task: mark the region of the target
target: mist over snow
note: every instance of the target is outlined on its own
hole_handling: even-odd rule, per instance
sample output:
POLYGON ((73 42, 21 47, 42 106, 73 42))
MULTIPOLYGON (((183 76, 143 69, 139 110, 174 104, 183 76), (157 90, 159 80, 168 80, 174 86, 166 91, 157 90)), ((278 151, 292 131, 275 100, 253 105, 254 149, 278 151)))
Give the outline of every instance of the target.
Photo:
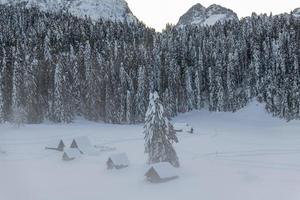
POLYGON ((87 199, 91 200, 104 199, 143 199, 147 200, 158 199, 169 199, 180 200, 184 198, 195 199, 201 198, 215 200, 223 199, 236 200, 270 199, 275 200, 287 199, 292 200, 298 200, 300 196, 299 186, 300 180, 300 150, 299 146, 300 138, 300 122, 294 121, 290 123, 274 118, 265 112, 263 106, 253 101, 249 106, 236 113, 211 113, 207 111, 195 111, 180 115, 172 120, 172 122, 188 122, 195 130, 195 134, 178 133, 179 142, 175 147, 182 166, 175 172, 180 176, 176 180, 162 184, 156 185, 149 184, 145 179, 144 174, 147 168, 146 161, 146 156, 143 152, 144 142, 142 131, 142 125, 114 125, 94 123, 83 120, 76 120, 74 124, 64 125, 47 124, 37 125, 26 125, 19 129, 9 124, 0 125, 0 146, 6 150, 6 154, 0 154, 0 199, 11 200, 28 200, 53 199, 62 200, 69 199, 78 200, 87 199), (66 163, 61 160, 62 152, 45 151, 44 146, 50 141, 57 138, 61 138, 69 145, 73 137, 88 136, 95 145, 104 145, 117 148, 115 152, 104 152, 96 156, 83 156, 76 160, 66 163), (107 171, 105 163, 109 155, 117 152, 127 152, 130 162, 129 167, 119 171, 107 171))

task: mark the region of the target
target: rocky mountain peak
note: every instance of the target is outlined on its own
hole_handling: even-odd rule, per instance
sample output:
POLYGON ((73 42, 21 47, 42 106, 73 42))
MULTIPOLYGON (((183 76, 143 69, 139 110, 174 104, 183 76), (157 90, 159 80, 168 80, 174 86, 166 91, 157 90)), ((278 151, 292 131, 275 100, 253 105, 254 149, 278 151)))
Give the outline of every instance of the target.
POLYGON ((209 25, 213 25, 218 22, 222 22, 230 20, 238 20, 238 17, 236 13, 235 13, 231 10, 216 4, 214 4, 206 8, 200 4, 197 4, 192 7, 181 17, 180 17, 179 21, 177 25, 178 27, 182 27, 188 25, 198 25, 202 26, 209 25))
POLYGON ((294 16, 299 17, 300 17, 300 8, 297 8, 292 12, 294 16))
POLYGON ((134 22, 138 21, 131 11, 126 1, 124 0, 0 0, 0 4, 7 4, 12 5, 20 3, 25 3, 27 7, 37 7, 44 11, 49 12, 58 12, 63 10, 72 14, 75 16, 84 18, 86 16, 90 17, 93 20, 99 20, 99 19, 123 22, 125 21, 130 22, 134 22))

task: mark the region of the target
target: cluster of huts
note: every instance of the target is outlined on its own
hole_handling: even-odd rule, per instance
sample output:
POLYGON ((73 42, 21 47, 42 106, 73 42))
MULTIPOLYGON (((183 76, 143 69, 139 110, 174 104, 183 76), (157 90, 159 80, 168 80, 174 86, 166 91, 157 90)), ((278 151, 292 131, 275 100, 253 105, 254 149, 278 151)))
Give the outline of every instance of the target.
MULTIPOLYGON (((154 164, 148 167, 148 168, 145 174, 146 178, 149 182, 156 183, 161 183, 169 181, 178 178, 177 174, 176 173, 176 169, 168 162, 162 162, 160 163, 154 164)), ((107 169, 111 170, 114 169, 120 169, 125 168, 129 166, 129 161, 127 155, 124 153, 120 154, 117 154, 111 155, 108 159, 106 163, 107 165, 107 169)))
POLYGON ((73 160, 77 158, 81 155, 83 154, 90 155, 96 155, 100 152, 96 149, 96 147, 92 145, 88 137, 84 136, 82 137, 78 137, 73 139, 70 146, 68 148, 66 145, 64 141, 63 140, 59 140, 53 141, 45 147, 49 150, 54 150, 63 152, 62 159, 65 161, 69 161, 73 160))
MULTIPOLYGON (((93 146, 88 137, 79 137, 73 139, 69 147, 65 144, 63 140, 54 141, 47 145, 46 149, 50 150, 54 150, 58 151, 63 152, 62 156, 62 160, 66 161, 70 161, 75 159, 79 157, 84 154, 89 155, 96 155, 98 151, 97 146, 93 146)), ((170 163, 166 162, 162 162, 156 164, 150 165, 145 174, 146 178, 149 182, 156 183, 160 183, 172 180, 178 178, 176 174, 176 170, 170 163)), ((125 168, 127 168, 130 164, 128 157, 126 153, 120 153, 118 154, 113 154, 108 157, 106 164, 108 170, 112 170, 114 169, 119 170, 125 168)))

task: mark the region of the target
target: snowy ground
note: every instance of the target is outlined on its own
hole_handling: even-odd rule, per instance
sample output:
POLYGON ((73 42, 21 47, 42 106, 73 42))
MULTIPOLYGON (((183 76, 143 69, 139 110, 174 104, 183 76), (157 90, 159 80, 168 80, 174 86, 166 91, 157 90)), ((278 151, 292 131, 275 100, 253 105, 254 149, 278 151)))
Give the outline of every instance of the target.
POLYGON ((180 178, 167 183, 154 185, 146 182, 143 177, 146 167, 146 157, 143 153, 143 144, 142 125, 128 126, 98 124, 79 120, 75 124, 65 125, 54 125, 50 124, 36 125, 27 125, 19 129, 8 124, 0 126, 0 146, 7 154, 0 154, 0 200, 117 200, 121 199, 144 200, 165 199, 180 200, 185 199, 196 200, 200 199, 207 200, 300 200, 300 121, 288 122, 273 118, 265 113, 262 105, 253 104, 235 114, 229 113, 210 113, 206 111, 196 111, 181 115, 173 120, 179 122, 187 122, 194 127, 196 134, 192 135, 183 133, 179 134, 180 143, 175 146, 181 162, 181 167, 178 171, 180 178), (112 152, 104 152, 96 156, 85 156, 70 162, 62 162, 61 153, 44 150, 45 145, 54 139, 63 139, 70 143, 73 137, 88 135, 95 145, 104 145, 117 148, 116 152, 127 152, 131 163, 129 168, 118 171, 107 171, 105 164, 107 158, 112 152))

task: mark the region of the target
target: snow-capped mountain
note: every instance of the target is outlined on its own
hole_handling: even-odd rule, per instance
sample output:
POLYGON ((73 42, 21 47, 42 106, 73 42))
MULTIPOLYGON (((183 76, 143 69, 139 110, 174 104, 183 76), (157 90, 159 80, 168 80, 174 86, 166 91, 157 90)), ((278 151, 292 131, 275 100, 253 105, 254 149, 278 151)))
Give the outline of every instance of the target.
POLYGON ((11 5, 19 3, 25 3, 27 7, 37 7, 44 11, 49 12, 54 12, 65 11, 70 13, 75 16, 79 17, 83 17, 88 16, 93 20, 97 20, 99 19, 115 21, 121 22, 125 21, 130 22, 136 22, 137 18, 134 16, 125 0, 0 0, 0 4, 9 4, 11 5))
POLYGON ((192 7, 181 17, 180 17, 179 21, 177 25, 178 27, 182 27, 188 25, 198 25, 202 26, 209 25, 213 25, 217 22, 224 22, 230 20, 238 20, 238 17, 236 13, 231 10, 215 4, 212 5, 207 8, 198 3, 192 7))
POLYGON ((300 8, 297 8, 292 12, 294 16, 299 17, 300 17, 300 8))

